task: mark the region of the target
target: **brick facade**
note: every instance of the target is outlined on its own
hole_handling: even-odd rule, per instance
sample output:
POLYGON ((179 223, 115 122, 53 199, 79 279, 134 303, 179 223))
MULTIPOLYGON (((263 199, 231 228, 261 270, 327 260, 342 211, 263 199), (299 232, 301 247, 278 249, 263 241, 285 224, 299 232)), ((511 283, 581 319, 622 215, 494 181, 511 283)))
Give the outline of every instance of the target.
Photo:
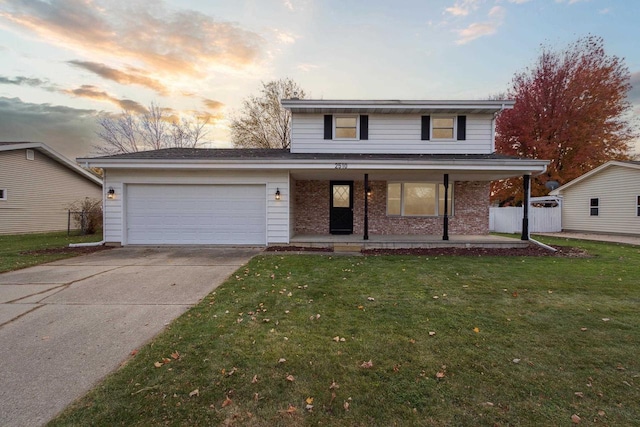
MULTIPOLYGON (((453 208, 454 213, 449 219, 449 235, 480 235, 489 233, 489 200, 490 182, 454 182, 453 208)), ((369 233, 383 235, 401 235, 414 234, 437 235, 442 234, 443 217, 392 217, 386 215, 386 199, 387 181, 370 181, 369 185, 372 191, 369 201, 369 233)), ((294 201, 295 205, 294 234, 329 234, 330 181, 301 180, 295 182, 294 201)), ((364 212, 364 181, 354 181, 354 234, 363 234, 364 212)))

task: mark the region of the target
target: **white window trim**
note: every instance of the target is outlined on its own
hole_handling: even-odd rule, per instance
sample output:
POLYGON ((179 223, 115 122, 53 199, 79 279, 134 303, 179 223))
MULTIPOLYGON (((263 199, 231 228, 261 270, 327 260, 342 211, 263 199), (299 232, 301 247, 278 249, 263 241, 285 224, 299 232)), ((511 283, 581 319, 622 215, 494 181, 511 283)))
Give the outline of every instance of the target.
POLYGON ((356 141, 360 140, 359 136, 360 136, 360 114, 337 114, 339 115, 334 114, 333 117, 332 129, 333 135, 333 140, 346 141, 356 141), (336 122, 338 118, 356 118, 356 138, 338 138, 336 130, 336 122))
POLYGON ((7 189, 5 188, 0 188, 0 201, 6 201, 7 199, 7 189))
MULTIPOLYGON (((445 185, 441 182, 427 181, 387 181, 386 210, 386 216, 397 218, 403 217, 412 218, 433 218, 444 217, 444 212, 439 212, 440 189, 440 185, 445 185), (408 183, 431 184, 436 184, 436 201, 435 205, 436 211, 436 215, 407 215, 404 213, 405 209, 404 202, 404 184, 408 183), (400 215, 393 214, 389 214, 389 208, 388 185, 391 184, 401 184, 400 195, 400 215)), ((451 189, 449 192, 448 198, 451 204, 451 210, 447 212, 447 217, 452 217, 455 209, 453 196, 454 188, 454 182, 449 183, 451 189)))
POLYGON ((35 159, 35 155, 34 150, 30 149, 26 149, 26 159, 29 160, 33 160, 35 159))
POLYGON ((457 141, 457 125, 458 115, 432 115, 430 120, 430 141, 439 141, 452 142, 457 141), (433 124, 435 119, 448 119, 453 118, 453 138, 436 138, 434 135, 434 128, 433 124))

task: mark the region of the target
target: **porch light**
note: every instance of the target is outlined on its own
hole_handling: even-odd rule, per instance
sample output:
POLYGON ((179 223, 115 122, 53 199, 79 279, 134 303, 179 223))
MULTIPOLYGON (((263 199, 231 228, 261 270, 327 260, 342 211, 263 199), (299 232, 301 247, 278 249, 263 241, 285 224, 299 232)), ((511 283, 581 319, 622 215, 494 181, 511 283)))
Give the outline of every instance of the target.
POLYGON ((281 194, 279 190, 279 189, 278 187, 275 193, 275 200, 280 200, 281 198, 281 194))
POLYGON ((369 198, 372 194, 372 189, 369 187, 367 187, 366 192, 366 193, 369 198))
POLYGON ((115 197, 115 191, 113 187, 109 187, 109 189, 107 193, 107 198, 110 199, 114 199, 115 197))

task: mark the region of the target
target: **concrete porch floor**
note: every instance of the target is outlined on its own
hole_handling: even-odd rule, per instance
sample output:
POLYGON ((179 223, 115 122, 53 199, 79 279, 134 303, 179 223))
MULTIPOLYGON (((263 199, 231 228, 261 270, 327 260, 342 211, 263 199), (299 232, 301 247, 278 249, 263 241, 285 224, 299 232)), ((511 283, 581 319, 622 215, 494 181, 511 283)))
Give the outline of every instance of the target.
POLYGON ((526 247, 529 242, 513 238, 491 235, 450 235, 448 241, 443 241, 441 235, 369 235, 369 240, 363 240, 363 235, 295 235, 290 240, 290 246, 331 248, 337 251, 359 251, 363 249, 393 249, 416 248, 433 248, 456 247, 469 248, 473 247, 490 248, 515 248, 526 247))

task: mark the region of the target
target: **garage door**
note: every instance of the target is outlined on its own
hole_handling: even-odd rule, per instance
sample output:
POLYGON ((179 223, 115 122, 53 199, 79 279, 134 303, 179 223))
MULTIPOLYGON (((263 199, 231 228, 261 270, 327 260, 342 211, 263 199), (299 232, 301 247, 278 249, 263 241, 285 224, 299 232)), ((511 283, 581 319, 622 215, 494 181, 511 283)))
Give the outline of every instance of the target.
POLYGON ((266 191, 264 185, 128 185, 126 209, 127 244, 257 244, 262 245, 266 243, 266 191))

